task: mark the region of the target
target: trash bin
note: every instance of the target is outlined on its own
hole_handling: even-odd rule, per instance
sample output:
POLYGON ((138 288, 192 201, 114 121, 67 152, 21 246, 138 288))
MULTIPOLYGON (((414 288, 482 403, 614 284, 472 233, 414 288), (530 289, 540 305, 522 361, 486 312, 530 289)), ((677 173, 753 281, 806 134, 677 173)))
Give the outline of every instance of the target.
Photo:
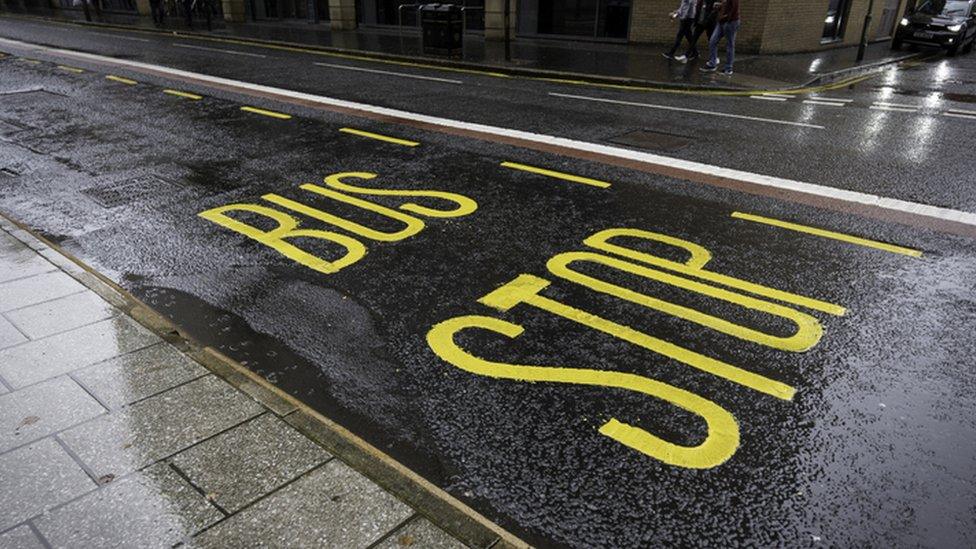
POLYGON ((424 54, 428 54, 455 57, 461 57, 462 53, 463 27, 464 27, 463 12, 460 6, 452 4, 423 4, 419 8, 422 37, 422 50, 424 54))

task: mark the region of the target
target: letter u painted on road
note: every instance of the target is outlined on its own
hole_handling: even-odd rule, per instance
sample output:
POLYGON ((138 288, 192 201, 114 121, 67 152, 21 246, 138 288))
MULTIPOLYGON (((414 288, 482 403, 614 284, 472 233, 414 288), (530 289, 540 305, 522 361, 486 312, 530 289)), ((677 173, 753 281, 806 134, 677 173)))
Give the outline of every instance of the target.
POLYGON ((513 339, 525 331, 521 326, 493 317, 472 315, 454 318, 435 325, 428 333, 427 340, 430 347, 440 358, 461 369, 474 374, 496 378, 532 382, 546 382, 596 386, 633 391, 668 402, 700 417, 707 424, 707 436, 698 446, 682 446, 665 440, 643 429, 612 419, 603 424, 599 430, 601 434, 667 464, 688 468, 704 469, 714 467, 728 460, 735 452, 739 443, 739 428, 734 416, 716 404, 697 395, 665 383, 633 374, 617 372, 571 368, 530 366, 488 361, 471 355, 459 347, 454 337, 463 330, 474 329, 488 330, 513 339))

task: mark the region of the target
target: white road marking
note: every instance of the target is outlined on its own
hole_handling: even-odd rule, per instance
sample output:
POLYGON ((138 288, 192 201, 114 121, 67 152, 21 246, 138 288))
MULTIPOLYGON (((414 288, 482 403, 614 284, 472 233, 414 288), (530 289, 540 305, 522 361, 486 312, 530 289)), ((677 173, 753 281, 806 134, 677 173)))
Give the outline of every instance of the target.
POLYGON ((838 103, 853 103, 855 99, 846 99, 814 95, 814 96, 809 97, 813 100, 826 101, 838 103))
POLYGON ((653 104, 624 101, 593 97, 565 94, 550 92, 550 96, 566 98, 623 105, 679 112, 683 112, 752 121, 818 129, 826 129, 823 126, 775 119, 754 117, 720 112, 653 104))
POLYGON ((839 107, 843 107, 847 105, 847 103, 842 103, 824 100, 808 99, 802 102, 806 104, 818 105, 839 107))
POLYGON ((601 144, 542 134, 438 117, 246 82, 140 62, 43 46, 1 38, 0 44, 118 67, 124 67, 145 73, 192 80, 203 84, 240 89, 271 96, 385 117, 490 136, 518 140, 543 146, 596 154, 643 164, 660 166, 723 180, 731 180, 769 189, 774 189, 871 207, 878 210, 955 223, 976 229, 976 213, 946 208, 820 185, 733 169, 601 144))
POLYGON ((873 105, 869 107, 872 110, 876 110, 894 112, 915 113, 919 111, 915 108, 892 107, 886 106, 873 105))
POLYGON ((100 36, 108 37, 117 39, 134 41, 143 42, 150 42, 150 40, 142 38, 130 37, 117 34, 103 33, 96 32, 92 32, 92 34, 100 36))
POLYGON ((371 73, 410 78, 456 84, 463 84, 463 81, 442 78, 425 76, 403 73, 363 68, 343 65, 315 62, 314 64, 318 66, 371 73))
POLYGON ((875 101, 874 105, 886 107, 902 108, 913 109, 917 109, 921 107, 918 105, 913 105, 894 103, 878 101, 875 101))
POLYGON ((773 97, 786 99, 790 99, 796 96, 793 95, 783 94, 767 92, 768 93, 764 93, 761 95, 768 97, 773 97))
POLYGON ((753 99, 772 101, 784 102, 788 99, 784 97, 775 96, 753 95, 749 97, 753 99))
POLYGON ((177 47, 222 53, 234 55, 246 56, 260 58, 267 58, 266 55, 222 49, 206 47, 188 44, 174 43, 171 45, 177 47))
POLYGON ((943 114, 944 116, 960 118, 974 120, 976 120, 976 113, 972 114, 963 114, 951 112, 944 112, 943 114))
POLYGON ((959 109, 948 109, 948 112, 951 113, 966 115, 971 115, 976 116, 976 111, 959 109))

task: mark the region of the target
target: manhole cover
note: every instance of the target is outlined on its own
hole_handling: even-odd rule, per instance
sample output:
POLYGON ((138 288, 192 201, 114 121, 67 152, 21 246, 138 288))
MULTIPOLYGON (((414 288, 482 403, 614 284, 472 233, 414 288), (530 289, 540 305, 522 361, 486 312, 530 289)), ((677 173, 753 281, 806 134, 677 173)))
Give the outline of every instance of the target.
POLYGON ((667 133, 648 130, 637 130, 608 139, 609 142, 615 143, 637 148, 664 151, 673 151, 681 149, 694 142, 694 139, 690 137, 667 133))
POLYGON ((104 208, 113 208, 129 204, 151 195, 170 195, 178 190, 178 185, 151 175, 147 175, 88 188, 80 191, 104 208))

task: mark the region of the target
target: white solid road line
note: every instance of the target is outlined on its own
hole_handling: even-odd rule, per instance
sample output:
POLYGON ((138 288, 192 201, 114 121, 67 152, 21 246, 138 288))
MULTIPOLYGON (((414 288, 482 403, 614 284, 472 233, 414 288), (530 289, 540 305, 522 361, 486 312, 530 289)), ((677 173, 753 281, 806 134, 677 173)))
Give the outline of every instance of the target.
POLYGON ((788 98, 779 96, 754 95, 753 95, 749 97, 753 99, 772 101, 783 102, 788 101, 788 98))
POLYGON ((848 105, 847 103, 843 103, 824 100, 808 99, 802 102, 806 104, 818 105, 839 107, 843 107, 848 105))
POLYGON ((948 109, 947 112, 956 114, 965 115, 969 115, 976 116, 976 111, 971 110, 955 109, 948 109))
POLYGON ((142 38, 131 37, 118 34, 102 33, 96 32, 92 32, 92 34, 100 36, 108 37, 116 39, 135 41, 142 42, 150 42, 150 40, 142 38))
POLYGON ((764 93, 761 95, 768 97, 773 97, 786 99, 790 99, 796 96, 793 95, 783 94, 767 92, 768 93, 764 93))
POLYGON ((403 73, 356 67, 345 65, 331 64, 327 63, 315 62, 314 64, 319 66, 370 73, 425 80, 432 81, 455 84, 463 84, 463 81, 449 79, 425 76, 403 73))
POLYGON ((266 55, 222 49, 206 47, 188 44, 176 43, 171 44, 176 47, 199 50, 222 53, 234 55, 246 56, 260 58, 267 58, 266 55))
POLYGON ((264 95, 368 114, 499 138, 515 140, 547 147, 555 147, 671 169, 722 180, 733 180, 761 188, 771 189, 870 207, 876 210, 962 225, 969 230, 976 230, 976 213, 912 202, 765 175, 590 142, 438 117, 245 82, 146 63, 37 45, 0 38, 0 44, 112 66, 123 67, 140 72, 195 81, 199 83, 245 90, 264 95))
POLYGON ((705 115, 760 122, 801 127, 816 129, 825 129, 824 126, 775 119, 747 116, 713 111, 709 111, 662 105, 615 100, 595 97, 573 95, 550 92, 550 96, 565 98, 622 105, 680 112, 684 112, 705 115))

